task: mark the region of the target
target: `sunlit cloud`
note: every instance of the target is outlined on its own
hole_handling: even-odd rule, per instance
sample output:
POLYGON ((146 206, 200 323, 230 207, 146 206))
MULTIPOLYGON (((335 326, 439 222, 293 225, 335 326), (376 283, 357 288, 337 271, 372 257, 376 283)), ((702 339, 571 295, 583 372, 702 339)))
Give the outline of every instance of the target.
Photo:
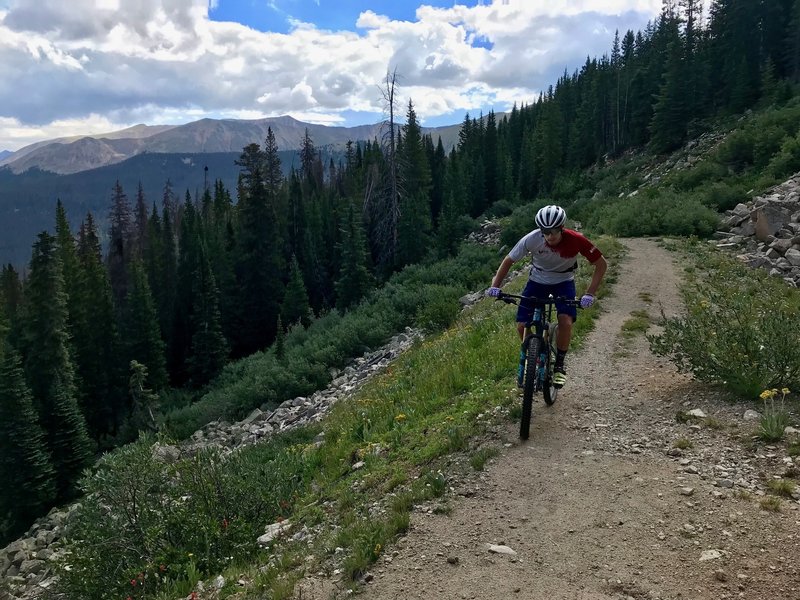
MULTIPOLYGON (((0 64, 4 65, 0 88, 0 149, 15 149, 33 141, 65 135, 96 133, 99 126, 108 131, 139 123, 182 123, 204 117, 257 118, 287 114, 317 123, 348 124, 346 114, 373 114, 376 122, 384 115, 381 86, 387 72, 396 69, 399 76, 398 97, 404 108, 411 98, 422 122, 460 111, 508 110, 513 103, 531 102, 565 70, 577 70, 588 57, 608 53, 615 30, 641 29, 661 9, 661 0, 572 0, 568 3, 539 0, 497 0, 481 6, 440 8, 420 5, 413 20, 394 20, 371 9, 354 18, 354 31, 327 30, 325 24, 294 20, 288 33, 263 32, 241 23, 210 20, 209 12, 218 6, 217 0, 141 0, 135 3, 118 0, 36 0, 8 0, 0 13, 0 64)), ((293 6, 272 0, 261 4, 261 10, 272 9, 289 19, 293 6)))

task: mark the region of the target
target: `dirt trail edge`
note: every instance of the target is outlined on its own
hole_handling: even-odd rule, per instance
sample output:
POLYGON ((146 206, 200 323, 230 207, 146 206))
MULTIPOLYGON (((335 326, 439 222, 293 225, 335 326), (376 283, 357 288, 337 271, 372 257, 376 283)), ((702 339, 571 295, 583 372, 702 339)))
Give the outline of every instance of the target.
POLYGON ((780 600, 800 600, 800 513, 797 502, 786 500, 780 513, 762 510, 758 493, 745 492, 746 482, 779 468, 784 448, 745 448, 740 439, 755 426, 741 417, 748 406, 725 403, 716 392, 677 374, 671 364, 652 355, 642 335, 626 340, 621 329, 634 311, 646 311, 655 320, 662 309, 669 315, 680 312, 679 275, 673 256, 651 239, 622 240, 628 249, 612 293, 602 301, 603 312, 583 350, 568 357, 569 382, 552 408, 536 402, 530 440, 521 444, 516 437, 517 425, 509 424, 506 437, 512 445, 476 476, 457 483, 450 515, 414 512, 410 532, 375 565, 360 597, 370 600, 417 598, 436 599, 484 599, 669 600, 738 598, 780 600), (678 423, 675 412, 701 408, 714 421, 678 423), (490 552, 489 544, 509 547, 515 554, 490 552))

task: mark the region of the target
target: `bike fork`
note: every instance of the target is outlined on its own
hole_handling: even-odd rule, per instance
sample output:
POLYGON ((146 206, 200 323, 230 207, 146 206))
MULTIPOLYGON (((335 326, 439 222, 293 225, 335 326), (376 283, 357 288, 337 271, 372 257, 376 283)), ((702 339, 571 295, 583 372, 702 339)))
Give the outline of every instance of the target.
POLYGON ((517 382, 519 387, 522 387, 524 380, 524 376, 526 360, 527 350, 528 337, 526 336, 525 340, 522 342, 521 347, 519 359, 519 363, 517 377, 517 382))

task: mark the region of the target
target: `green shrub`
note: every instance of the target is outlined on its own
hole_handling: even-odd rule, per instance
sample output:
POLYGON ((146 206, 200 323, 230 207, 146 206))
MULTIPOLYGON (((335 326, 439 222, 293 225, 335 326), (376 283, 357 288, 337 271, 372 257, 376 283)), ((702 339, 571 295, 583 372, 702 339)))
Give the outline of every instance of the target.
POLYGON ((705 183, 717 181, 723 178, 727 175, 727 169, 719 163, 708 159, 696 163, 693 167, 680 170, 670 176, 667 182, 672 184, 677 190, 684 191, 690 191, 705 183))
POLYGON ((509 215, 513 212, 514 208, 513 204, 509 201, 504 199, 500 199, 491 205, 486 212, 486 217, 493 219, 499 217, 504 217, 509 215))
POLYGON ((649 338, 655 353, 671 357, 681 371, 693 373, 700 380, 717 382, 746 397, 756 398, 763 389, 789 387, 795 389, 800 381, 800 329, 789 326, 800 318, 800 294, 762 271, 753 270, 697 246, 696 250, 699 273, 684 286, 683 294, 688 314, 684 317, 665 318, 663 334, 649 338))
POLYGON ((67 552, 60 566, 59 588, 67 597, 97 600, 151 596, 220 572, 234 559, 248 558, 257 551, 256 540, 266 525, 289 514, 298 495, 304 491, 315 466, 315 454, 301 451, 314 432, 305 431, 271 439, 269 443, 249 447, 225 459, 211 450, 170 464, 153 458, 153 437, 146 437, 105 456, 81 483, 85 495, 64 536, 67 552))
POLYGON ((761 130, 757 136, 754 144, 753 153, 754 166, 762 168, 766 166, 780 149, 787 134, 785 130, 775 125, 773 125, 761 130))
POLYGON ((741 187, 725 182, 716 182, 707 186, 703 192, 703 204, 721 212, 734 208, 739 203, 745 202, 749 199, 747 195, 741 187))
POLYGON ((581 171, 569 173, 560 173, 556 178, 553 187, 552 196, 554 201, 559 202, 571 203, 576 197, 580 191, 588 186, 586 179, 581 171))
POLYGON ((719 217, 714 211, 703 205, 695 195, 678 194, 668 190, 652 190, 635 196, 603 200, 585 204, 577 211, 576 217, 592 230, 613 235, 630 237, 664 235, 708 237, 717 228, 719 217))
POLYGON ((780 178, 790 175, 800 170, 800 134, 784 140, 779 152, 774 156, 767 167, 767 171, 775 177, 780 178))
POLYGON ((461 310, 459 299, 462 295, 461 290, 452 286, 440 285, 427 285, 419 291, 420 301, 415 318, 415 324, 427 331, 436 331, 444 329, 454 322, 461 310))
POLYGON ((722 164, 738 172, 753 164, 754 158, 755 137, 751 128, 734 130, 719 146, 716 153, 716 159, 722 164))

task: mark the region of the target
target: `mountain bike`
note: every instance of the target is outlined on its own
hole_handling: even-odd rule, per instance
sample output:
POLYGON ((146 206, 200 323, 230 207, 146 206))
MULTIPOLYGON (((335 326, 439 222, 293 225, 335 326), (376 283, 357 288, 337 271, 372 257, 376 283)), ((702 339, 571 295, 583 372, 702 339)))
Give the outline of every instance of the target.
POLYGON ((527 440, 529 436, 534 394, 541 392, 548 407, 556 401, 559 390, 553 383, 553 373, 556 357, 556 342, 558 330, 557 319, 552 319, 556 303, 561 303, 571 306, 580 307, 580 301, 574 298, 559 297, 535 298, 501 292, 497 299, 516 306, 521 300, 532 301, 534 307, 531 318, 525 325, 525 335, 521 346, 518 375, 518 384, 522 389, 522 412, 520 424, 520 439, 527 440))

